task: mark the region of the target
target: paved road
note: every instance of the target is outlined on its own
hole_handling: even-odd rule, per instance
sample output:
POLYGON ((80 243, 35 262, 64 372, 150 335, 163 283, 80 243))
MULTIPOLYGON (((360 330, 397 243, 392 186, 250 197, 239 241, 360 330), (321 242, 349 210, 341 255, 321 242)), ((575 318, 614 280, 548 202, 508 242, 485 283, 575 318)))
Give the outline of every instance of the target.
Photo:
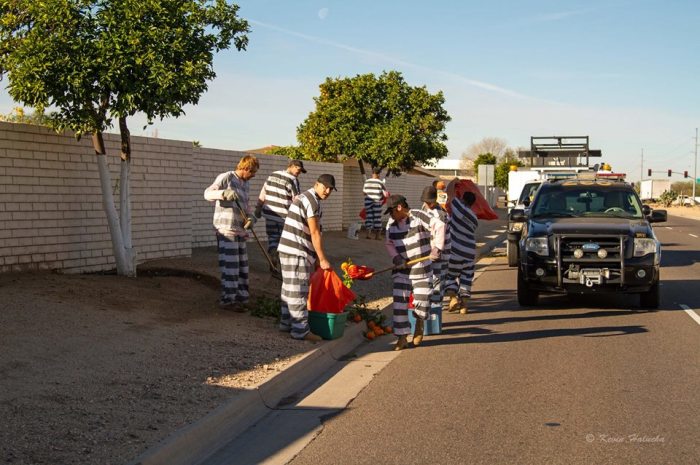
POLYGON ((700 417, 700 323, 691 317, 700 312, 700 233, 700 222, 672 217, 669 223, 656 226, 657 234, 664 244, 662 306, 656 312, 639 311, 637 297, 620 295, 591 298, 544 297, 540 309, 519 309, 515 295, 516 271, 505 264, 505 256, 481 261, 469 316, 447 315, 442 335, 427 338, 422 347, 394 354, 386 342, 369 344, 370 355, 358 354, 358 362, 332 377, 288 415, 273 416, 247 432, 243 440, 211 463, 246 463, 261 462, 303 464, 463 464, 467 463, 580 464, 699 464, 697 422, 700 417), (254 457, 243 449, 263 437, 278 437, 277 453, 270 452, 254 457), (326 414, 322 427, 310 419, 326 414))

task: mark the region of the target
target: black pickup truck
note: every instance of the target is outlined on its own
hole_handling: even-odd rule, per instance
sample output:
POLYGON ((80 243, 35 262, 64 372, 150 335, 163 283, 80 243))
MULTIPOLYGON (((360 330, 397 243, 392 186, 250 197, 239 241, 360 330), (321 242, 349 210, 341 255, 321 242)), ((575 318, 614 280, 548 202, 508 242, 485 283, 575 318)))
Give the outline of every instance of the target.
POLYGON ((639 294, 641 307, 656 308, 660 305, 659 274, 661 248, 650 223, 667 221, 666 210, 654 210, 642 204, 632 186, 621 180, 595 177, 588 179, 580 178, 546 182, 541 186, 528 210, 515 209, 510 212, 510 222, 524 222, 519 244, 517 291, 518 301, 521 306, 535 306, 540 293, 582 294, 614 292, 639 294))

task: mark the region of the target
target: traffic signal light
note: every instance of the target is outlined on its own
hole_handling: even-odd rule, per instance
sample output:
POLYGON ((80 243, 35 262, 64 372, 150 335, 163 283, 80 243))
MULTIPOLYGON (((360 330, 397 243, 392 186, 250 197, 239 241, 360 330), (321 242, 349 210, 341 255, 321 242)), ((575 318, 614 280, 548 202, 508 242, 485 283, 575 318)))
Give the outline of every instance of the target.
POLYGON ((668 177, 671 177, 672 175, 672 170, 670 169, 666 172, 668 173, 668 177))
POLYGON ((648 169, 648 176, 651 177, 652 175, 652 169, 648 169))
POLYGON ((684 178, 688 178, 688 171, 684 171, 684 178))

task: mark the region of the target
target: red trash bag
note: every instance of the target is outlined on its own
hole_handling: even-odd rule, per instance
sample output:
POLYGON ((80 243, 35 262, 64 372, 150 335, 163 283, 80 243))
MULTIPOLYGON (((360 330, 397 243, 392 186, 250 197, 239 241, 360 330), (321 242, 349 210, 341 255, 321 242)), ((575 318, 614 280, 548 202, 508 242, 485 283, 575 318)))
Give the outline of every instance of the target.
POLYGON ((366 209, 364 208, 360 211, 359 216, 362 220, 366 220, 366 209))
POLYGON ((355 293, 353 292, 344 285, 342 279, 332 270, 323 270, 319 268, 312 274, 310 282, 309 296, 307 302, 308 310, 324 313, 342 313, 347 304, 353 301, 356 297, 355 293))
POLYGON ((451 207, 451 200, 456 197, 461 199, 463 194, 468 191, 474 193, 477 198, 471 208, 474 213, 476 214, 478 219, 487 220, 491 220, 498 219, 498 215, 491 208, 486 200, 481 193, 476 185, 472 181, 465 179, 460 180, 456 178, 449 183, 447 188, 448 200, 446 205, 448 213, 452 214, 451 207))

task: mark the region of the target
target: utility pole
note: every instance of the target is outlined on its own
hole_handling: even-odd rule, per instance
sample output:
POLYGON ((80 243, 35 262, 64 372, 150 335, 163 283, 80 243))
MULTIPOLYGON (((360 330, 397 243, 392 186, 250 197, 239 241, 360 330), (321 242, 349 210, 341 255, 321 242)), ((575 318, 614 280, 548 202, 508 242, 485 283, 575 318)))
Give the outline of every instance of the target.
POLYGON ((694 206, 696 203, 696 198, 695 200, 696 194, 697 172, 697 162, 698 140, 698 128, 696 128, 695 141, 695 148, 694 153, 695 151, 694 162, 694 176, 692 184, 692 196, 693 200, 692 203, 694 206))

